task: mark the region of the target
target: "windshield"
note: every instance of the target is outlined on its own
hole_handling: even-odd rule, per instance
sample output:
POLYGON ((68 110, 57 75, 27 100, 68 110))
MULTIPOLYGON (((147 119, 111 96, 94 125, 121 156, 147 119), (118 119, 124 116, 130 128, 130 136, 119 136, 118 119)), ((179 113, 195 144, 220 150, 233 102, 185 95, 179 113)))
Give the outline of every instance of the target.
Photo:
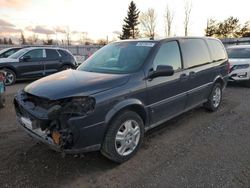
POLYGON ((250 48, 229 48, 227 49, 228 57, 231 58, 250 58, 250 48))
POLYGON ((16 59, 17 59, 29 50, 27 49, 22 49, 9 56, 9 58, 16 59))
POLYGON ((5 48, 5 49, 0 50, 0 54, 1 54, 7 51, 8 49, 9 51, 9 48, 5 48))
POLYGON ((102 48, 98 51, 83 64, 78 68, 78 70, 90 72, 106 73, 117 74, 124 74, 131 73, 136 71, 141 67, 150 51, 155 44, 156 43, 150 42, 141 42, 131 41, 129 42, 125 42, 113 43, 106 46, 102 48))

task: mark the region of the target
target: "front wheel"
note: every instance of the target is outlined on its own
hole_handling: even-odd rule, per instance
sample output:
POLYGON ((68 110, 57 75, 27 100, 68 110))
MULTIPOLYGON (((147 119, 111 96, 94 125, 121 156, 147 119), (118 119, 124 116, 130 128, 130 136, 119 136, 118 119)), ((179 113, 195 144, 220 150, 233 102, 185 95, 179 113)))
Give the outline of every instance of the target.
POLYGON ((69 65, 63 65, 60 69, 60 71, 69 70, 67 69, 71 69, 73 68, 69 65))
POLYGON ((16 81, 16 75, 12 70, 5 68, 7 69, 4 69, 5 76, 5 80, 4 81, 6 86, 13 85, 16 81))
POLYGON ((108 158, 113 161, 119 163, 125 162, 135 155, 135 154, 138 150, 142 142, 144 135, 144 124, 140 116, 136 113, 132 111, 123 111, 123 112, 116 116, 115 118, 112 122, 104 140, 101 150, 101 153, 108 158))
POLYGON ((219 107, 221 103, 222 97, 222 88, 221 84, 217 83, 214 84, 216 85, 214 85, 211 93, 209 97, 207 102, 204 105, 204 106, 207 110, 212 112, 216 111, 219 107))

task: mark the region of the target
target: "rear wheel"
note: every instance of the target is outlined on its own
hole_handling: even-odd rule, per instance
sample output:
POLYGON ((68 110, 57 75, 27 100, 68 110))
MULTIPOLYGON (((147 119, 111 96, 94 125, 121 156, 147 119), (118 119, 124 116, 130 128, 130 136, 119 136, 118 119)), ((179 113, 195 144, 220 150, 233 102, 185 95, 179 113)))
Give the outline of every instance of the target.
POLYGON ((60 70, 61 71, 67 70, 73 68, 69 65, 63 65, 60 70))
POLYGON ((136 113, 132 111, 123 111, 123 112, 116 116, 114 120, 112 122, 104 140, 101 150, 101 153, 108 158, 113 161, 119 163, 125 162, 135 155, 135 154, 138 150, 142 142, 144 135, 144 125, 142 120, 140 116, 136 113))
POLYGON ((5 85, 7 85, 8 86, 14 84, 16 81, 16 74, 11 70, 6 68, 5 70, 4 68, 5 76, 5 81, 4 79, 5 85))
POLYGON ((207 102, 204 105, 204 106, 207 110, 212 112, 216 111, 219 107, 221 103, 222 97, 222 88, 221 84, 217 83, 214 84, 216 85, 214 85, 211 93, 209 97, 207 102))

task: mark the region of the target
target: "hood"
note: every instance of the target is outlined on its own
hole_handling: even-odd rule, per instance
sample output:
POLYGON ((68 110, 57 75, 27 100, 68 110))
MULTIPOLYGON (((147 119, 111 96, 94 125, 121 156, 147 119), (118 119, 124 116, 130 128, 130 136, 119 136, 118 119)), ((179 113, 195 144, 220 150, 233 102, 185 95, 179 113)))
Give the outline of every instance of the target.
POLYGON ((56 100, 76 96, 87 96, 91 95, 107 90, 120 86, 126 83, 129 79, 130 75, 108 74, 97 73, 81 71, 73 70, 66 70, 43 78, 36 81, 30 84, 24 89, 27 93, 52 100, 56 100))
POLYGON ((0 58, 0 63, 6 63, 19 62, 19 60, 18 59, 8 58, 0 58))
POLYGON ((250 64, 250 59, 245 59, 241 58, 243 59, 239 58, 230 58, 229 61, 230 65, 237 65, 246 64, 250 64))

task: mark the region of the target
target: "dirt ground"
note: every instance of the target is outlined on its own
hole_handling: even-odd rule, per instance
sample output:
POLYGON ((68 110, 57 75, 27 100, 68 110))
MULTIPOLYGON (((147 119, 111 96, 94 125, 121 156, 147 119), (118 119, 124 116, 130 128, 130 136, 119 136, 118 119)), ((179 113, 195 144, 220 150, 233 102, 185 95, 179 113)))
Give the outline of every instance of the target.
POLYGON ((0 110, 0 187, 118 187, 250 187, 250 88, 234 85, 227 88, 224 93, 224 98, 220 109, 215 113, 208 113, 202 108, 197 108, 178 117, 154 129, 147 133, 143 144, 136 156, 126 163, 119 165, 115 164, 103 157, 97 152, 89 153, 82 155, 68 155, 64 156, 51 150, 45 145, 37 143, 23 132, 18 126, 15 117, 14 109, 12 103, 14 95, 18 89, 25 87, 29 83, 23 82, 7 88, 7 106, 0 110))

